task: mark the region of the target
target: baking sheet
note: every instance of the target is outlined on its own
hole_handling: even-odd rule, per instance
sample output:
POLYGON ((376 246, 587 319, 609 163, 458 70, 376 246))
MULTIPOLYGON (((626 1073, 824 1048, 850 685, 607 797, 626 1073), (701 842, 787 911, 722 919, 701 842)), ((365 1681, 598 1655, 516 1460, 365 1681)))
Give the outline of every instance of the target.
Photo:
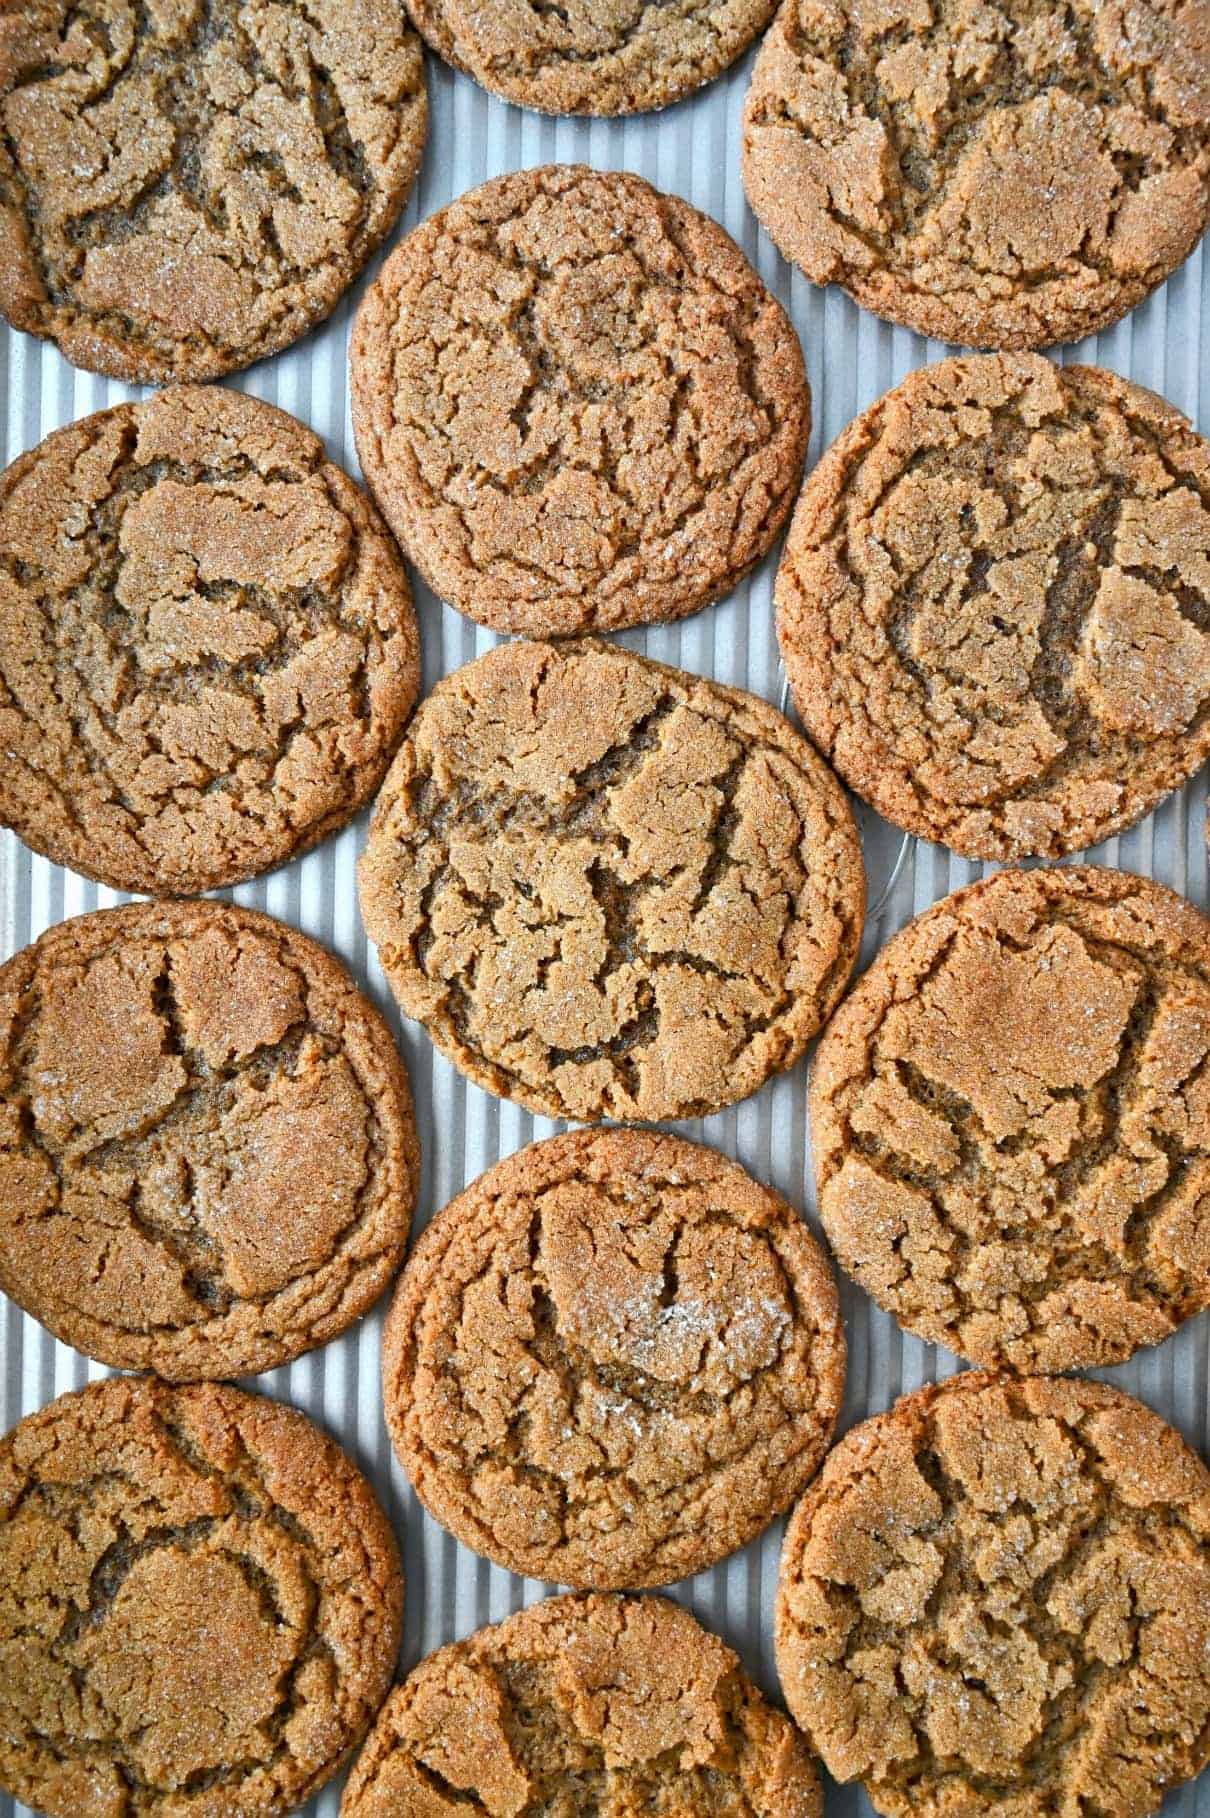
MULTIPOLYGON (((914 368, 952 351, 862 312, 839 290, 818 291, 780 258, 746 206, 739 177, 740 117, 752 53, 719 82, 665 114, 622 121, 551 120, 501 103, 430 57, 431 132, 418 184, 394 239, 466 189, 498 173, 560 160, 635 171, 708 212, 728 229, 790 312, 806 353, 815 415, 808 466, 857 412, 914 368)), ((552 1587, 513 1576, 474 1556, 422 1513, 389 1449, 378 1396, 381 1306, 342 1340, 247 1385, 294 1403, 331 1430, 370 1475, 402 1542, 407 1585, 402 1671, 434 1648, 542 1598, 552 1587)), ((409 1068, 425 1152, 417 1227, 496 1160, 563 1127, 495 1099, 463 1079, 395 1009, 359 921, 354 866, 365 837, 366 816, 314 854, 226 895, 280 917, 336 949, 391 1021, 409 1068)), ((1210 263, 1201 247, 1167 284, 1115 329, 1052 357, 1095 361, 1160 392, 1210 433, 1210 263)), ((621 643, 785 704, 770 602, 776 555, 725 602, 677 625, 622 634, 621 643)), ((140 393, 119 383, 72 369, 53 347, 0 326, 0 449, 7 464, 57 426, 140 393)), ((800 1064, 737 1108, 678 1127, 735 1157, 814 1218, 805 1105, 805 1066, 800 1064)), ((298 415, 325 438, 331 457, 357 474, 346 381, 347 330, 365 279, 328 322, 300 345, 229 382, 298 415)), ((680 1584, 671 1593, 737 1648, 760 1685, 775 1695, 771 1618, 782 1523, 726 1563, 680 1584)), ((988 869, 900 834, 861 809, 872 906, 861 965, 911 916, 988 869)), ((842 1283, 850 1367, 842 1428, 889 1405, 900 1392, 954 1373, 951 1354, 906 1334, 848 1283, 842 1283)), ((1128 833, 1091 851, 1093 860, 1154 876, 1207 909, 1206 773, 1128 833)), ((4 958, 62 918, 125 899, 33 855, 8 832, 0 833, 0 941, 4 958)), ((1210 1316, 1202 1316, 1159 1347, 1104 1375, 1149 1403, 1207 1452, 1210 1316)), ((0 1294, 5 1428, 62 1392, 110 1373, 57 1341, 0 1294)), ((418 587, 426 687, 498 640, 418 587)), ((1166 1802, 1165 1818, 1210 1818, 1210 1771, 1166 1802)), ((873 1810, 858 1789, 828 1786, 827 1818, 863 1818, 873 1810)), ((336 1818, 340 1780, 307 1805, 308 1818, 336 1818)), ((0 1793, 0 1818, 28 1811, 0 1793)))

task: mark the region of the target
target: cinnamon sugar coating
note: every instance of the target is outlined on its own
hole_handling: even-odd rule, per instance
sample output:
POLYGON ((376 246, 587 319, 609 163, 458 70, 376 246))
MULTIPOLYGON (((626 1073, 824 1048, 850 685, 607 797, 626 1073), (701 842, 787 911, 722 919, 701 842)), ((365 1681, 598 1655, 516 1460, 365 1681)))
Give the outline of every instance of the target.
POLYGON ((406 0, 412 20, 434 50, 504 99, 549 113, 615 116, 664 107, 712 80, 740 56, 771 18, 776 0, 566 0, 557 9, 532 0, 406 0))
POLYGON ((37 851, 115 888, 154 894, 197 893, 242 880, 306 850, 353 818, 382 778, 419 687, 418 631, 406 574, 394 544, 363 491, 325 458, 321 440, 298 421, 251 397, 217 387, 182 387, 102 412, 54 432, 0 476, 0 818, 37 851))
POLYGON ((16 327, 51 338, 76 365, 138 383, 210 379, 284 348, 327 315, 400 214, 421 155, 427 116, 422 52, 397 0, 93 0, 40 0, 0 14, 0 311, 16 327))

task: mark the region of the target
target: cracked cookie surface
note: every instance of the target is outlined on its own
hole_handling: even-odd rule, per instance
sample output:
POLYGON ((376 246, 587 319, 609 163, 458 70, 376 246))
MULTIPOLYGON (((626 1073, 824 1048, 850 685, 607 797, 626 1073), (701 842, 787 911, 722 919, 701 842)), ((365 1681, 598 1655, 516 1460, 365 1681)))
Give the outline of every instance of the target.
POLYGON ((915 373, 853 421, 808 478, 789 533, 775 588, 778 634, 794 699, 809 733, 854 789, 897 825, 975 859, 1056 856, 1094 844, 1129 826, 1195 773, 1210 752, 1210 445, 1164 400, 1099 368, 1054 366, 1039 355, 954 358, 915 373))
POLYGON ((171 0, 148 6, 133 0, 41 0, 0 17, 0 310, 15 327, 52 339, 75 364, 134 382, 213 378, 287 346, 326 317, 399 216, 421 156, 427 117, 422 51, 396 0, 171 0))
POLYGON ((661 1584, 703 1569, 749 1542, 811 1479, 826 1447, 843 1397, 845 1348, 835 1283, 820 1247, 791 1205, 716 1152, 673 1136, 626 1128, 576 1132, 531 1145, 493 1168, 445 1208, 420 1239, 395 1294, 384 1338, 383 1376, 387 1423, 398 1455, 426 1508, 468 1546, 520 1574, 564 1585, 616 1589, 661 1584))
POLYGON ((675 102, 712 80, 738 58, 771 18, 777 0, 567 0, 556 9, 538 0, 406 0, 413 21, 432 48, 490 90, 518 104, 548 112, 608 116, 657 109, 675 102))
POLYGON ((390 536, 363 492, 324 456, 322 444, 304 425, 260 401, 220 388, 183 387, 111 409, 54 432, 0 477, 0 817, 34 849, 114 888, 154 894, 198 893, 241 880, 303 852, 351 819, 377 789, 419 688, 418 631, 406 574, 390 536))
POLYGON ((731 239, 708 217, 629 174, 555 165, 504 176, 468 193, 409 235, 388 260, 357 313, 350 348, 353 417, 362 468, 391 527, 437 594, 497 630, 554 635, 678 618, 729 592, 770 547, 793 505, 807 445, 811 407, 801 351, 790 321, 731 239))
POLYGON ((1026 348, 1079 339, 1116 323, 1189 255, 1210 220, 1210 10, 1198 0, 824 0, 784 0, 757 58, 743 116, 743 177, 750 203, 782 252, 817 283, 839 282, 864 308, 928 335, 972 347, 1026 348))
POLYGON ((0 1286, 62 1339, 106 1363, 181 1379, 234 1376, 278 1366, 341 1333, 379 1297, 403 1260, 418 1176, 419 1154, 408 1082, 388 1029, 336 959, 306 937, 258 912, 210 902, 130 905, 57 925, 0 969, 0 1286))
POLYGON ((779 1674, 789 1708, 837 1780, 861 1779, 876 1809, 894 1818, 994 1814, 1001 1818, 1046 1818, 1055 1813, 1141 1818, 1158 1809, 1168 1787, 1195 1777, 1210 1754, 1210 1473, 1178 1433, 1139 1402, 1098 1382, 969 1373, 906 1397, 846 1435, 791 1518, 782 1558, 775 1633, 779 1674))
POLYGON ((1158 1343, 1210 1301, 1210 922, 1191 905, 1156 883, 1118 871, 1076 868, 1001 872, 940 902, 892 939, 844 1002, 815 1049, 810 1094, 813 1150, 821 1217, 837 1260, 908 1329, 983 1364, 1053 1371, 1122 1361, 1141 1345, 1158 1343))
POLYGON ((19 1424, 0 1444, 0 1784, 50 1818, 270 1818, 304 1803, 362 1738, 390 1683, 401 1636, 402 1586, 396 1543, 367 1483, 336 1444, 295 1409, 222 1385, 174 1388, 150 1378, 116 1378, 64 1396, 19 1424))
POLYGON ((856 957, 864 910, 864 874, 857 832, 842 789, 808 743, 766 702, 601 642, 509 643, 446 677, 422 703, 379 797, 358 877, 363 919, 400 1006, 473 1081, 538 1113, 582 1121, 696 1117, 743 1098, 797 1059, 838 998, 856 957))
POLYGON ((394 1818, 403 1811, 431 1818, 479 1813, 490 1818, 632 1818, 659 1812, 693 1818, 821 1818, 822 1804, 817 1774, 805 1744, 785 1716, 768 1705, 746 1676, 732 1650, 666 1599, 594 1595, 554 1597, 429 1656, 391 1693, 350 1775, 341 1818, 394 1818))

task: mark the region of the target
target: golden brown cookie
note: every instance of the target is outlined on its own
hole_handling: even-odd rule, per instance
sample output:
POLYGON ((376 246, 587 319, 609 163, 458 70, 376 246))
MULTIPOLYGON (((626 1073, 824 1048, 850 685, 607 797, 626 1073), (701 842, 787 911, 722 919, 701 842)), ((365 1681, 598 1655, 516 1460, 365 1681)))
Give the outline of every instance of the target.
POLYGON ((838 1261, 906 1328, 980 1363, 1050 1371, 1120 1362, 1141 1345, 1156 1343, 1210 1303, 1210 924, 1192 905, 1156 883, 1115 870, 1074 867, 1000 872, 937 903, 891 940, 836 1013, 815 1051, 811 1080, 812 1143, 821 1217, 838 1261))
POLYGON ((64 1396, 20 1423, 0 1444, 0 1786, 53 1818, 277 1818, 310 1798, 361 1739, 390 1684, 400 1640, 402 1587, 396 1543, 368 1484, 336 1444, 296 1410, 224 1385, 174 1388, 150 1378, 116 1378, 64 1396))
POLYGON ((745 1097, 797 1059, 840 995, 857 953, 864 910, 864 877, 859 840, 844 794, 826 766, 780 714, 759 699, 602 642, 504 644, 440 682, 418 711, 379 798, 358 877, 364 921, 400 1005, 471 1080, 540 1114, 586 1121, 608 1117, 651 1121, 703 1115, 745 1097))
POLYGON ((1210 221, 1210 12, 1198 0, 862 0, 784 0, 756 61, 743 117, 743 179, 750 203, 782 252, 818 284, 837 282, 874 313, 939 339, 988 348, 1030 348, 1079 339, 1116 323, 1189 255, 1210 221))
POLYGON ((198 893, 247 878, 303 852, 349 821, 378 788, 420 684, 418 632, 406 575, 393 542, 364 493, 324 457, 322 442, 304 425, 260 401, 225 389, 185 387, 110 409, 54 432, 0 475, 0 818, 36 850, 112 887, 151 894, 198 893))
POLYGON ((537 0, 406 0, 413 21, 433 49, 495 93, 521 105, 556 114, 621 115, 665 107, 714 79, 740 56, 771 18, 777 0, 565 0, 557 9, 537 0))
POLYGON ((397 0, 179 0, 148 6, 129 0, 43 0, 0 15, 0 312, 17 327, 54 340, 70 361, 134 382, 213 378, 286 347, 328 314, 401 213, 423 148, 427 115, 422 52, 397 0))
POLYGON ((809 733, 850 785, 897 825, 976 859, 1056 856, 1094 844, 1132 824, 1195 773, 1210 751, 1210 446, 1161 398, 1095 367, 1058 368, 1039 355, 954 358, 916 372, 851 423, 810 476, 797 508, 775 585, 778 632, 793 697, 809 733))
POLYGON ((342 1818, 461 1818, 470 1811, 491 1818, 578 1818, 597 1812, 628 1818, 664 1813, 676 1818, 820 1818, 822 1802, 816 1769, 801 1737, 782 1714, 769 1706, 748 1679, 734 1653, 679 1606, 665 1599, 592 1595, 554 1597, 428 1656, 390 1695, 350 1775, 341 1808, 342 1818))
POLYGON ((58 924, 0 969, 0 1287, 64 1341, 111 1365, 151 1369, 172 1380, 231 1377, 280 1365, 344 1331, 378 1298, 403 1259, 417 1182, 419 1154, 408 1083, 389 1031, 342 967, 315 942, 264 915, 220 902, 129 905, 58 924))
POLYGON ((673 1136, 635 1129, 596 1129, 533 1144, 494 1167, 446 1207, 424 1233, 398 1286, 386 1327, 383 1366, 386 1417, 396 1451, 426 1508, 464 1543, 512 1571, 564 1585, 617 1589, 663 1584, 711 1565, 758 1534, 810 1481, 826 1448, 844 1394, 845 1347, 835 1282, 821 1250, 792 1206, 716 1152, 673 1136))
POLYGON ((1050 1818, 1057 1813, 1139 1818, 1158 1810, 1166 1789, 1195 1776, 1210 1758, 1210 1472, 1176 1432, 1138 1401, 1098 1382, 969 1373, 910 1395, 848 1433, 792 1516, 784 1547, 776 1611, 776 1660, 788 1706, 835 1779, 861 1779, 876 1810, 895 1818, 1050 1818))
POLYGON ((811 406, 801 352, 792 324, 732 240, 708 217, 628 173, 555 166, 500 177, 470 192, 409 235, 384 266, 357 313, 350 348, 353 419, 362 468, 393 531, 436 592, 476 620, 499 630, 554 635, 679 618, 730 591, 771 546, 792 506, 807 445, 811 406))

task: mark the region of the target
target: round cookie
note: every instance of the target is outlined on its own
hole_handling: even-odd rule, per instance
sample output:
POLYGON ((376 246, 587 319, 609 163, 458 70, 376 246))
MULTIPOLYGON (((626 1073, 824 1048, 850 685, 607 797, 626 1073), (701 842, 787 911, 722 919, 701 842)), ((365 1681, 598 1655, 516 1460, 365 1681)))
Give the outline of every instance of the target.
POLYGON ((994 0, 975 6, 964 0, 784 0, 756 60, 744 111, 742 166, 748 200, 781 251, 819 285, 835 281, 875 314, 938 339, 986 348, 1034 348, 1079 339, 1114 324, 1154 289, 1189 255, 1210 221, 1210 22, 1199 0, 994 0))
POLYGON ((1057 856, 1094 844, 1131 825, 1195 773, 1210 752, 1210 447, 1163 399, 1095 367, 1056 367, 1039 355, 953 358, 916 372, 857 418, 829 450, 803 488, 775 584, 778 635, 794 700, 810 735, 852 787, 898 826, 975 859, 1057 856))
POLYGON ((791 1205, 714 1151, 672 1136, 635 1129, 596 1129, 535 1143, 494 1167, 444 1209, 419 1240, 397 1289, 385 1331, 383 1366, 386 1418, 396 1451, 425 1507, 464 1543, 514 1572, 564 1585, 616 1589, 662 1584, 708 1567, 757 1535, 810 1481, 824 1453, 843 1397, 846 1350, 835 1283, 821 1250, 791 1205))
POLYGON ((50 0, 9 11, 0 28, 0 312, 17 328, 51 339, 76 365, 138 383, 213 378, 280 350, 327 316, 400 215, 421 156, 427 117, 422 51, 397 0, 198 0, 148 7, 126 0, 92 0, 87 9, 50 0))
POLYGON ((469 1079, 551 1118, 657 1121, 704 1115, 754 1092, 774 1071, 791 1066, 836 1003, 856 957, 863 917, 864 875, 858 836, 843 791, 808 743, 766 702, 605 643, 503 644, 441 681, 419 709, 378 800, 358 877, 363 918, 399 1004, 469 1079))
POLYGON ((64 1341, 113 1366, 152 1369, 169 1380, 232 1377, 281 1365, 344 1331, 378 1298, 403 1259, 418 1176, 419 1154, 408 1083, 387 1027, 338 963, 316 943, 265 915, 217 902, 129 905, 58 924, 0 969, 0 1287, 64 1341))
POLYGON ((783 1714, 766 1703, 728 1647, 679 1606, 660 1597, 556 1596, 430 1655, 391 1693, 350 1775, 340 1818, 395 1818, 401 1813, 454 1818, 470 1809, 498 1818, 573 1818, 587 1812, 676 1814, 676 1818, 821 1818, 822 1802, 816 1769, 803 1741, 783 1714))
POLYGON ((334 1773, 365 1732, 389 1686, 401 1637, 402 1584, 395 1540, 367 1482, 335 1443, 296 1410, 224 1385, 174 1388, 153 1379, 116 1378, 62 1397, 20 1423, 0 1444, 0 1786, 49 1817, 270 1818, 298 1807, 334 1773))
POLYGON ((567 0, 556 10, 537 0, 406 0, 412 20, 434 50, 504 99, 549 113, 615 116, 660 108, 677 101, 712 80, 739 58, 771 18, 777 0, 607 0, 567 0))
POLYGON ((155 895, 194 894, 240 881, 298 855, 345 824, 374 795, 420 685, 418 632, 406 575, 391 538, 363 492, 328 460, 311 430, 272 407, 228 389, 185 387, 110 409, 54 432, 0 475, 0 818, 36 850, 112 887, 155 895))
POLYGON ((389 258, 358 310, 350 346, 353 421, 362 469, 396 535, 436 593, 481 623, 503 631, 556 635, 676 619, 723 595, 769 550, 791 509, 801 476, 810 423, 810 400, 801 351, 791 323, 732 240, 711 219, 628 173, 553 166, 500 177, 468 193, 410 234, 389 258))
POLYGON ((906 1329, 985 1365, 1051 1371, 1120 1362, 1210 1304, 1210 922, 1189 903, 1150 880, 1114 870, 1075 867, 1001 872, 940 901, 891 940, 843 1003, 818 1044, 812 1064, 810 1107, 820 1215, 837 1260, 906 1329))
POLYGON ((1139 1818, 1158 1809, 1167 1788, 1195 1777, 1210 1756, 1210 1472, 1179 1434, 1138 1401, 1098 1382, 968 1373, 905 1397, 843 1438, 791 1518, 783 1552, 774 1624, 778 1669, 791 1713, 836 1780, 861 1780, 876 1810, 895 1818, 952 1818, 984 1813, 1016 1818, 1094 1811, 1101 1818, 1139 1818))

